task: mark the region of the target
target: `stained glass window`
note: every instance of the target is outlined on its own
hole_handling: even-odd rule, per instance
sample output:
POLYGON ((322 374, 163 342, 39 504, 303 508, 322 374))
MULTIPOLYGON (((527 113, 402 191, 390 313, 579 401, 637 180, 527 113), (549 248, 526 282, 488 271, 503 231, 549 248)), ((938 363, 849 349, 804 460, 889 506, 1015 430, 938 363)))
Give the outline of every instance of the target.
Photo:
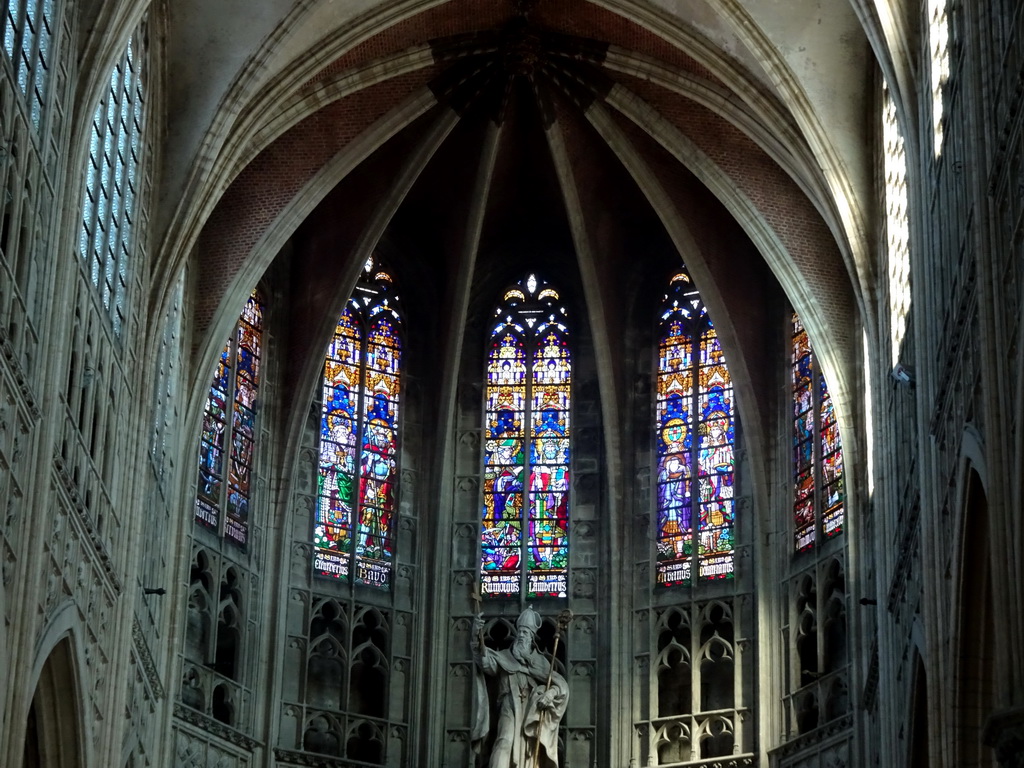
POLYGON ((16 70, 16 81, 21 92, 27 98, 31 122, 38 129, 40 125, 45 105, 50 74, 55 16, 55 0, 7 0, 3 21, 3 49, 16 70))
POLYGON ((570 457, 570 395, 572 367, 565 307, 560 306, 558 292, 532 274, 507 291, 496 313, 490 336, 486 368, 484 474, 481 545, 481 593, 488 597, 513 597, 525 591, 528 597, 567 596, 570 457))
POLYGON ((732 577, 734 570, 734 464, 735 418, 732 383, 716 331, 699 294, 686 270, 674 274, 660 314, 660 336, 656 388, 657 492, 657 584, 667 586, 691 583, 695 559, 700 580, 732 577))
POLYGON ((195 513, 198 522, 217 531, 243 547, 248 541, 248 526, 251 495, 257 400, 261 379, 263 318, 264 304, 258 293, 253 291, 246 303, 236 327, 222 349, 204 411, 200 444, 199 474, 195 513))
POLYGON ((87 265, 91 279, 111 320, 115 333, 120 335, 125 317, 128 280, 128 265, 133 245, 132 231, 136 220, 136 201, 138 190, 138 168, 141 149, 145 99, 141 74, 142 56, 136 34, 129 42, 124 53, 111 72, 108 84, 93 116, 89 156, 87 163, 82 225, 79 238, 79 255, 87 265))
POLYGON ((794 425, 793 446, 795 489, 794 516, 796 551, 813 549, 819 526, 826 537, 837 535, 842 531, 845 498, 844 489, 842 445, 833 403, 824 377, 818 369, 806 330, 795 312, 792 318, 792 394, 794 425))
POLYGON ((317 510, 314 526, 315 574, 345 579, 354 573, 354 582, 387 589, 392 573, 398 463, 398 418, 400 398, 401 336, 402 321, 390 274, 380 269, 372 258, 365 265, 362 278, 339 320, 327 352, 324 367, 317 510))

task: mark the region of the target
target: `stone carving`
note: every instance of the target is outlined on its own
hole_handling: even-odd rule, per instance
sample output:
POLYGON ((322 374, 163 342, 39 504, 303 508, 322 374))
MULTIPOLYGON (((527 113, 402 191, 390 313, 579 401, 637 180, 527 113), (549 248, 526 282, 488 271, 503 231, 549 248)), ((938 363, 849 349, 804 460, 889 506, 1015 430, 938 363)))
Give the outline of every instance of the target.
POLYGON ((592 598, 596 590, 596 577, 593 569, 586 569, 578 568, 573 571, 572 576, 573 588, 572 586, 573 596, 579 598, 592 598))
POLYGON ((1022 768, 1024 764, 1024 708, 1017 708, 999 711, 990 716, 985 726, 983 734, 983 742, 994 749, 1001 768, 1022 768))
POLYGON ((550 660, 535 647, 535 638, 543 619, 528 605, 521 613, 516 624, 516 637, 511 649, 494 650, 485 646, 483 640, 484 617, 477 615, 473 630, 478 642, 472 647, 475 664, 474 699, 475 712, 471 738, 478 751, 491 730, 489 701, 484 674, 498 677, 498 689, 496 698, 497 720, 489 768, 558 768, 558 727, 567 706, 569 691, 565 678, 554 669, 559 638, 571 619, 571 613, 564 610, 559 617, 554 650, 550 660))

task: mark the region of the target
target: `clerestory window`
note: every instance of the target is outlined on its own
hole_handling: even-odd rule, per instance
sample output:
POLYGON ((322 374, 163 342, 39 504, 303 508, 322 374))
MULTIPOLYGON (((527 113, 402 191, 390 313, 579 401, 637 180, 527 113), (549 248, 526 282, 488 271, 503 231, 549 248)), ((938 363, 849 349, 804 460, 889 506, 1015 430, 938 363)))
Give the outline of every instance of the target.
POLYGON ((3 23, 3 48, 15 71, 15 80, 23 96, 27 98, 30 120, 37 131, 40 127, 46 102, 51 70, 56 13, 55 0, 7 0, 3 23))
POLYGON ((262 347, 264 304, 258 292, 254 290, 248 299, 237 324, 222 351, 204 410, 201 438, 195 517, 198 522, 243 547, 248 543, 250 507, 253 483, 253 463, 256 440, 257 399, 262 381, 262 347))
POLYGON ((486 368, 481 547, 481 591, 484 597, 566 597, 568 587, 568 534, 571 442, 570 421, 572 362, 566 311, 555 288, 531 274, 506 291, 495 313, 489 340, 486 368))
POLYGON ((318 501, 313 536, 315 549, 314 572, 321 577, 354 578, 355 583, 381 588, 390 588, 394 550, 394 522, 397 506, 400 387, 402 347, 402 318, 391 275, 371 258, 366 262, 361 279, 339 319, 325 358, 319 451, 318 501))
POLYGON ((139 168, 145 112, 145 102, 142 69, 144 51, 140 41, 141 35, 137 32, 129 41, 124 53, 112 69, 108 83, 93 115, 79 243, 80 257, 86 262, 90 277, 111 320, 115 334, 120 336, 126 315, 129 264, 132 254, 139 184, 139 168))
POLYGON ((795 496, 794 507, 795 547, 797 551, 812 550, 820 532, 827 538, 842 532, 845 499, 842 444, 833 402, 824 377, 813 354, 807 332, 796 313, 792 317, 792 370, 793 450, 795 496))
POLYGON ((672 277, 659 314, 659 344, 655 392, 657 460, 657 583, 662 586, 690 584, 695 570, 700 580, 730 578, 734 572, 734 460, 735 422, 732 381, 716 331, 705 305, 685 268, 672 277))

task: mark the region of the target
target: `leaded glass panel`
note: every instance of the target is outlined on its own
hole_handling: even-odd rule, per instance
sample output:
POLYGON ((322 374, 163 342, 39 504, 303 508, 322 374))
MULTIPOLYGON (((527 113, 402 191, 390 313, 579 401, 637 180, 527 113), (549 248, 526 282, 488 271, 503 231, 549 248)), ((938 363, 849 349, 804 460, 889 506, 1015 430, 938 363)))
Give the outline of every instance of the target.
POLYGON ((83 199, 81 249, 83 258, 91 261, 89 273, 110 317, 115 333, 120 335, 126 304, 128 261, 133 248, 131 223, 136 192, 135 184, 138 155, 123 150, 127 140, 135 146, 141 129, 145 98, 140 64, 133 43, 130 39, 125 52, 110 74, 109 83, 93 115, 89 162, 83 199))
POLYGON ((700 580, 732 577, 734 569, 734 466, 735 418, 731 378, 714 325, 688 273, 684 270, 673 276, 661 310, 655 410, 655 432, 657 447, 657 583, 665 587, 691 583, 695 556, 700 580), (695 524, 697 536, 694 549, 695 524))
POLYGON ((531 275, 506 292, 491 332, 486 370, 481 551, 481 592, 488 597, 517 596, 525 590, 528 597, 566 597, 568 584, 568 533, 571 443, 570 419, 572 364, 565 310, 555 289, 531 275))
POLYGON ((817 367, 807 332, 796 313, 792 317, 792 359, 793 459, 795 550, 802 551, 813 549, 820 529, 825 536, 834 536, 842 531, 845 501, 842 444, 833 402, 825 378, 817 367))
POLYGON ((200 443, 199 471, 195 515, 197 521, 243 546, 248 542, 254 448, 256 440, 256 410, 261 382, 262 344, 264 306, 258 293, 254 290, 248 299, 235 328, 222 350, 204 410, 200 443))
POLYGON ((326 355, 323 380, 317 508, 313 536, 315 551, 314 570, 317 575, 344 579, 354 576, 355 583, 382 588, 390 587, 394 552, 394 518, 397 507, 397 490, 401 357, 401 320, 389 273, 378 270, 373 259, 369 259, 354 294, 339 319, 326 355))

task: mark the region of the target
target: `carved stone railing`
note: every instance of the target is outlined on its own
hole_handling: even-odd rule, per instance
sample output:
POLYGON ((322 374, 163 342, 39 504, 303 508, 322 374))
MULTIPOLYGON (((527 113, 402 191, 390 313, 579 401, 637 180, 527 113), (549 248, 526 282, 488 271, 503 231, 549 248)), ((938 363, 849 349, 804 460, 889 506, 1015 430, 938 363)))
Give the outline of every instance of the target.
POLYGON ((792 741, 798 741, 806 736, 824 728, 830 728, 831 724, 848 718, 852 707, 852 700, 849 685, 849 665, 829 673, 824 674, 785 697, 784 703, 791 728, 798 723, 802 712, 802 703, 811 698, 817 709, 817 724, 806 733, 794 737, 792 741))
POLYGON ((174 704, 174 714, 176 718, 218 738, 250 752, 260 747, 261 743, 234 728, 211 717, 182 704, 174 704))
POLYGON ((376 764, 325 755, 316 753, 282 749, 277 747, 274 751, 277 764, 283 768, 291 766, 299 766, 306 768, 381 768, 376 764))
POLYGON ((218 723, 229 727, 234 731, 241 731, 250 720, 251 693, 238 683, 202 665, 186 662, 183 671, 181 684, 180 699, 188 709, 204 716, 209 722, 218 723), (220 704, 216 704, 214 694, 217 689, 223 689, 223 699, 220 704))
MULTIPOLYGON (((848 714, 787 742, 769 752, 770 764, 773 768, 777 766, 814 766, 818 768, 825 764, 821 759, 822 753, 830 749, 838 753, 844 751, 836 747, 851 739, 853 720, 852 714, 848 714)), ((846 762, 832 763, 846 766, 846 762)))

